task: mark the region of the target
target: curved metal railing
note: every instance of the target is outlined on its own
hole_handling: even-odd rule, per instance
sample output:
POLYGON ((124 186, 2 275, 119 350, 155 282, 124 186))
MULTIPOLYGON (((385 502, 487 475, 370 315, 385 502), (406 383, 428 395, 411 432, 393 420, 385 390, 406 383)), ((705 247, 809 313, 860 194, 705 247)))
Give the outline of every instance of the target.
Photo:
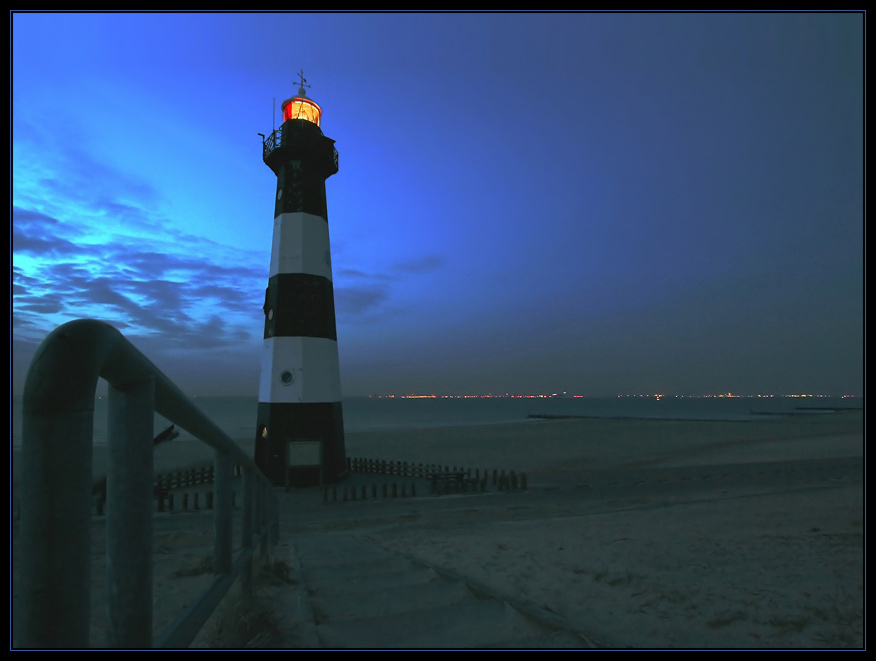
MULTIPOLYGON (((269 157, 274 150, 283 145, 283 133, 281 128, 275 130, 269 135, 263 139, 263 160, 267 163, 269 157)), ((338 172, 339 168, 339 155, 337 149, 332 146, 332 174, 338 172)))
POLYGON ((93 320, 77 320, 60 326, 49 335, 36 352, 28 371, 23 400, 19 613, 15 613, 18 647, 89 647, 90 609, 92 447, 94 401, 98 378, 108 380, 107 569, 107 610, 109 618, 109 645, 121 647, 187 647, 240 574, 248 575, 255 546, 276 541, 279 515, 275 493, 252 459, 190 401, 175 385, 111 325, 93 320), (214 582, 166 631, 152 641, 152 563, 153 433, 154 411, 215 449, 214 582), (243 468, 242 551, 232 560, 232 484, 234 462, 243 468))
POLYGON ((263 160, 267 161, 268 157, 275 148, 281 144, 282 134, 281 129, 277 129, 263 140, 263 160))

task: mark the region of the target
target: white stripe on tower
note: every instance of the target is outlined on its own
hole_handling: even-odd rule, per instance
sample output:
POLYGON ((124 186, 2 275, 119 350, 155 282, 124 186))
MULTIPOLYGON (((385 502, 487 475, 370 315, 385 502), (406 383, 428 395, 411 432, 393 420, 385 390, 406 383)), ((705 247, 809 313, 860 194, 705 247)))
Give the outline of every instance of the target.
MULTIPOLYGON (((259 390, 259 401, 269 403, 341 402, 337 338, 275 335, 264 339, 259 390)), ((269 279, 282 274, 305 274, 322 277, 332 282, 328 226, 326 219, 309 213, 282 213, 275 219, 269 279)), ((271 316, 275 314, 296 315, 302 310, 269 310, 265 313, 271 316)), ((310 302, 314 306, 333 306, 333 300, 318 300, 310 302)), ((336 331, 332 328, 319 331, 332 336, 336 331)))
POLYGON ((272 337, 264 340, 259 389, 259 401, 271 403, 306 403, 339 402, 341 398, 337 342, 332 339, 304 337, 272 337))
POLYGON ((328 225, 326 219, 309 213, 281 213, 274 222, 271 261, 269 277, 282 273, 304 273, 326 277, 330 281, 332 281, 328 225))

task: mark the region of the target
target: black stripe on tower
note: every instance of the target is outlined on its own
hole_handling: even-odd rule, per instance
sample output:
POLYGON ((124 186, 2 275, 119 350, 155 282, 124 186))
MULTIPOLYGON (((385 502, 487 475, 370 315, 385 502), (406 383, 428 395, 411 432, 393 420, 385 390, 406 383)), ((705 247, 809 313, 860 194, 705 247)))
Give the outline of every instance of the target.
MULTIPOLYGON (((342 407, 341 402, 318 403, 258 403, 258 433, 255 454, 255 460, 267 478, 276 485, 286 484, 285 453, 290 441, 323 441, 323 482, 335 482, 345 478, 347 474, 342 407), (270 430, 294 430, 294 437, 290 431, 283 431, 278 439, 273 432, 267 442, 261 439, 261 432, 266 427, 270 430)), ((298 486, 312 486, 320 483, 320 469, 314 466, 290 466, 288 470, 289 483, 298 486)))
POLYGON ((327 205, 324 178, 316 177, 305 177, 302 173, 302 165, 300 161, 294 161, 279 168, 277 175, 277 197, 275 205, 275 217, 285 213, 304 212, 327 219, 327 205))
POLYGON ((304 212, 323 217, 327 220, 327 208, 324 181, 338 171, 338 154, 333 141, 325 136, 316 124, 299 118, 285 121, 280 130, 280 138, 277 145, 265 158, 266 164, 274 171, 278 179, 275 209, 275 218, 283 213, 304 212))
POLYGON ((316 337, 337 340, 336 323, 332 282, 325 277, 303 273, 281 273, 270 278, 265 301, 265 315, 264 338, 277 337, 316 337))

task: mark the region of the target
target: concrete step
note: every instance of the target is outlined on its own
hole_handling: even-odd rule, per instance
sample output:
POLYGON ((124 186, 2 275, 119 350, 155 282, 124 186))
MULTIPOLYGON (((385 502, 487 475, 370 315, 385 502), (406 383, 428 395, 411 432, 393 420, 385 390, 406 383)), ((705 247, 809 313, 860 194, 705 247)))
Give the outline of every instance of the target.
POLYGON ((383 549, 377 541, 343 533, 324 533, 297 536, 294 541, 298 567, 308 595, 316 635, 324 647, 350 649, 396 648, 577 648, 587 646, 579 637, 524 614, 502 599, 469 589, 464 580, 446 577, 399 554, 383 549))
POLYGON ((372 616, 389 615, 414 611, 422 607, 425 598, 433 606, 452 605, 477 599, 469 589, 460 583, 438 580, 427 583, 419 584, 409 584, 344 594, 340 591, 330 596, 321 591, 317 591, 318 597, 310 597, 315 619, 320 623, 331 620, 352 619, 364 616, 372 616))
POLYGON ((509 640, 497 641, 480 647, 480 649, 513 649, 517 650, 530 649, 588 649, 596 646, 581 637, 566 631, 558 630, 546 632, 539 636, 517 637, 509 640))
POLYGON ((326 647, 351 649, 358 648, 473 648, 484 647, 504 641, 527 637, 534 633, 519 613, 503 602, 490 599, 470 601, 449 605, 434 606, 401 613, 391 613, 386 615, 332 620, 317 625, 317 633, 326 647))
POLYGON ((364 592, 371 592, 394 587, 407 586, 416 587, 442 580, 434 571, 413 565, 413 563, 388 565, 363 564, 360 570, 346 570, 326 567, 311 571, 302 563, 307 576, 308 588, 325 596, 335 596, 341 597, 364 592))
POLYGON ((355 544, 346 541, 340 542, 341 538, 337 534, 329 538, 333 541, 330 545, 310 538, 302 539, 298 537, 293 538, 301 562, 312 568, 358 566, 364 563, 387 559, 386 551, 356 540, 355 544))

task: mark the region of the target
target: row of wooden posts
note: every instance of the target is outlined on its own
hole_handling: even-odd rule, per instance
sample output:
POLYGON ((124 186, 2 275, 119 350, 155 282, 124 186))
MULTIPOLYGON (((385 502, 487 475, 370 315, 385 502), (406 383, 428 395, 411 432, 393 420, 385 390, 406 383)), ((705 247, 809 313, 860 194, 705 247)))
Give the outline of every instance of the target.
MULTIPOLYGON (((214 465, 206 465, 198 468, 192 468, 156 475, 154 481, 154 493, 157 512, 169 512, 174 511, 178 508, 183 511, 197 511, 202 509, 201 493, 197 491, 191 493, 185 492, 178 494, 179 490, 214 483, 214 465)), ((105 478, 94 485, 93 490, 95 512, 99 517, 105 513, 106 499, 106 482, 105 478)), ((212 490, 204 491, 203 509, 212 510, 214 494, 212 490)), ((240 465, 234 464, 234 477, 242 476, 242 469, 240 465)), ((232 504, 234 504, 235 492, 232 490, 232 504)))
POLYGON ((349 471, 359 473, 387 475, 405 477, 426 478, 435 473, 466 472, 470 475, 471 470, 455 466, 451 467, 438 464, 418 463, 398 461, 390 461, 367 458, 346 457, 349 471))
MULTIPOLYGON (((155 477, 155 486, 156 492, 165 492, 199 485, 213 483, 215 466, 211 464, 200 467, 166 473, 155 477)), ((234 476, 238 477, 242 474, 242 470, 239 465, 235 464, 234 469, 234 476)))
MULTIPOLYGON (((430 481, 429 494, 435 495, 485 492, 489 484, 500 490, 525 490, 527 486, 526 474, 493 470, 491 476, 488 470, 475 469, 473 475, 471 469, 430 464, 348 457, 347 461, 350 472, 425 479, 430 481)), ((214 465, 205 466, 166 473, 155 476, 154 488, 157 512, 188 511, 209 510, 213 509, 213 491, 206 491, 202 502, 200 492, 184 492, 180 494, 180 490, 213 483, 214 477, 214 465)), ((417 495, 416 482, 395 482, 390 483, 340 487, 340 497, 337 485, 323 487, 323 502, 354 501, 382 498, 413 497, 417 495)), ((96 484, 94 488, 96 515, 104 515, 106 500, 106 485, 105 480, 96 484)), ((239 477, 242 472, 240 466, 235 465, 234 474, 239 477)))
POLYGON ((323 503, 343 501, 369 500, 369 491, 371 500, 382 498, 397 498, 416 497, 416 483, 412 481, 408 492, 408 483, 404 482, 400 483, 394 482, 390 485, 382 483, 380 491, 377 484, 363 485, 359 487, 348 485, 341 486, 341 495, 339 499, 338 485, 323 485, 323 503))
POLYGON ((347 457, 348 467, 351 472, 429 479, 438 476, 459 475, 462 479, 454 480, 464 484, 480 486, 480 490, 485 490, 488 481, 499 490, 514 490, 527 488, 527 479, 525 473, 517 474, 514 470, 507 473, 493 468, 491 481, 489 470, 475 469, 473 476, 471 468, 433 464, 378 460, 367 458, 355 458, 347 457))
MULTIPOLYGON (((156 512, 162 512, 213 510, 214 492, 210 490, 204 492, 186 492, 180 493, 155 491, 156 512), (203 501, 200 499, 203 494, 203 501)), ((105 515, 105 496, 95 499, 95 513, 99 516, 105 515)), ((236 493, 232 490, 232 507, 235 507, 236 493)))
MULTIPOLYGON (((416 481, 411 481, 409 490, 407 482, 398 482, 364 485, 323 485, 323 503, 373 500, 378 499, 417 497, 416 481)), ((438 495, 486 492, 488 479, 485 472, 484 477, 458 480, 437 478, 430 481, 429 495, 438 495)), ((507 476, 503 473, 496 478, 495 486, 500 490, 525 490, 527 486, 526 476, 522 472, 519 477, 512 471, 507 476)))

